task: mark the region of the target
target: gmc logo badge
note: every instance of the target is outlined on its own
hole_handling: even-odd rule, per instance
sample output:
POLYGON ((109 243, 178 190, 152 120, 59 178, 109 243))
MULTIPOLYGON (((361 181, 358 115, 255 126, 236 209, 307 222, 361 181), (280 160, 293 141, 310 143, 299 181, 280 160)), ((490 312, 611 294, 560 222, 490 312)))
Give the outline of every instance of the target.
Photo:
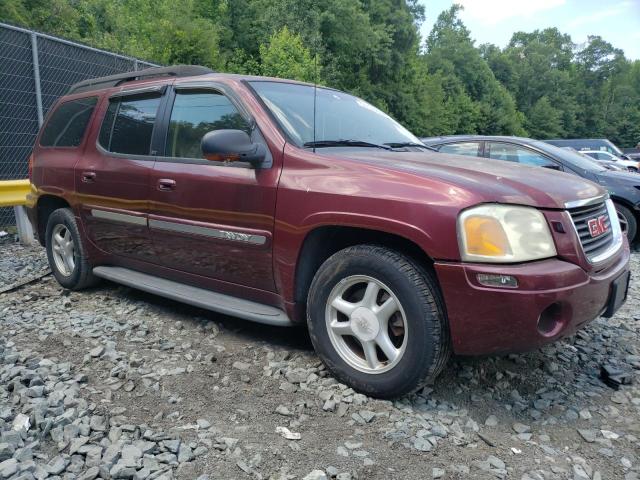
POLYGON ((588 223, 589 230, 591 237, 596 237, 601 235, 608 231, 608 227, 605 222, 608 217, 604 215, 589 220, 588 223))

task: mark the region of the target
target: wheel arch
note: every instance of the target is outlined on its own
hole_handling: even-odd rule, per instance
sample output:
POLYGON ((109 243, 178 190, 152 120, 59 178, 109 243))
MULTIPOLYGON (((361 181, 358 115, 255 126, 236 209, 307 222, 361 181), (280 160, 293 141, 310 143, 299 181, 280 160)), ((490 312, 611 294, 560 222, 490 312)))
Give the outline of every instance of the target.
POLYGON ((322 264, 333 254, 347 247, 362 244, 368 244, 384 246, 405 254, 420 264, 428 268, 433 265, 434 261, 432 257, 413 241, 403 236, 369 228, 335 225, 325 225, 316 227, 307 233, 298 254, 295 271, 294 284, 294 300, 304 311, 310 285, 316 273, 322 264))
POLYGON ((42 246, 46 245, 45 233, 48 220, 52 212, 60 208, 71 208, 69 203, 63 198, 58 196, 46 194, 39 197, 36 205, 37 219, 37 234, 39 242, 42 246))

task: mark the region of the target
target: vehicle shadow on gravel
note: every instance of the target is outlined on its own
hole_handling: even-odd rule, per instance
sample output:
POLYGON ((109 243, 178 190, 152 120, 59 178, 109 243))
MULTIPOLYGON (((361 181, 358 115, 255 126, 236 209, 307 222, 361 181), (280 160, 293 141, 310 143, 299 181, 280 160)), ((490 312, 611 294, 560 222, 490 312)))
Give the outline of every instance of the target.
POLYGON ((246 340, 251 343, 268 343, 274 348, 294 349, 304 352, 313 352, 313 347, 305 326, 286 328, 262 324, 225 315, 196 307, 148 293, 110 283, 104 283, 100 288, 110 287, 119 294, 137 300, 144 302, 151 308, 158 309, 171 316, 179 316, 181 321, 196 323, 196 319, 205 319, 216 323, 224 330, 238 336, 238 341, 246 340))

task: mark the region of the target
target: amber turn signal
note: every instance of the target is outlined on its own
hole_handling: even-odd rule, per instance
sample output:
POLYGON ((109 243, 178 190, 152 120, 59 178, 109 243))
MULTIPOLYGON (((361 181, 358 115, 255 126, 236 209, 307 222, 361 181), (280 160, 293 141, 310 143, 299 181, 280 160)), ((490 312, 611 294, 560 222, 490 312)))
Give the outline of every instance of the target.
POLYGON ((509 241, 500 222, 495 218, 479 216, 472 216, 465 219, 464 226, 468 253, 476 255, 489 256, 503 256, 510 253, 509 241))

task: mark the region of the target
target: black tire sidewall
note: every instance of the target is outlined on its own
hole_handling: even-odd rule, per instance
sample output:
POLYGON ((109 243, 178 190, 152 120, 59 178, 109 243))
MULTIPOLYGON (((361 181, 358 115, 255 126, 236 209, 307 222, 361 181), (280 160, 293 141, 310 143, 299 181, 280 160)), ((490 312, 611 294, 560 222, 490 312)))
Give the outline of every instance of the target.
MULTIPOLYGON (((351 252, 341 258, 335 258, 340 252, 327 261, 318 272, 310 290, 308 304, 308 320, 311 339, 317 352, 330 370, 341 381, 351 386, 358 391, 381 398, 393 398, 413 390, 428 373, 436 360, 434 348, 435 342, 444 341, 445 334, 433 335, 442 328, 442 324, 437 317, 438 311, 437 303, 431 298, 432 303, 425 305, 424 288, 418 288, 408 275, 388 258, 351 252), (408 323, 408 336, 406 349, 398 365, 386 372, 377 374, 364 373, 348 365, 340 356, 333 346, 326 327, 325 314, 327 300, 332 290, 339 281, 353 275, 366 275, 377 279, 389 287, 397 297, 403 308, 408 323)), ((434 295, 429 285, 425 283, 430 295, 434 295)))
POLYGON ((71 289, 76 289, 81 282, 84 273, 82 268, 86 268, 86 264, 83 260, 83 249, 81 239, 75 219, 70 209, 57 209, 49 217, 47 222, 45 238, 46 238, 46 250, 49 263, 52 272, 56 279, 64 288, 71 289), (59 272, 55 264, 52 249, 52 234, 54 227, 59 224, 63 224, 71 233, 74 243, 74 254, 75 264, 73 272, 68 277, 59 272))

